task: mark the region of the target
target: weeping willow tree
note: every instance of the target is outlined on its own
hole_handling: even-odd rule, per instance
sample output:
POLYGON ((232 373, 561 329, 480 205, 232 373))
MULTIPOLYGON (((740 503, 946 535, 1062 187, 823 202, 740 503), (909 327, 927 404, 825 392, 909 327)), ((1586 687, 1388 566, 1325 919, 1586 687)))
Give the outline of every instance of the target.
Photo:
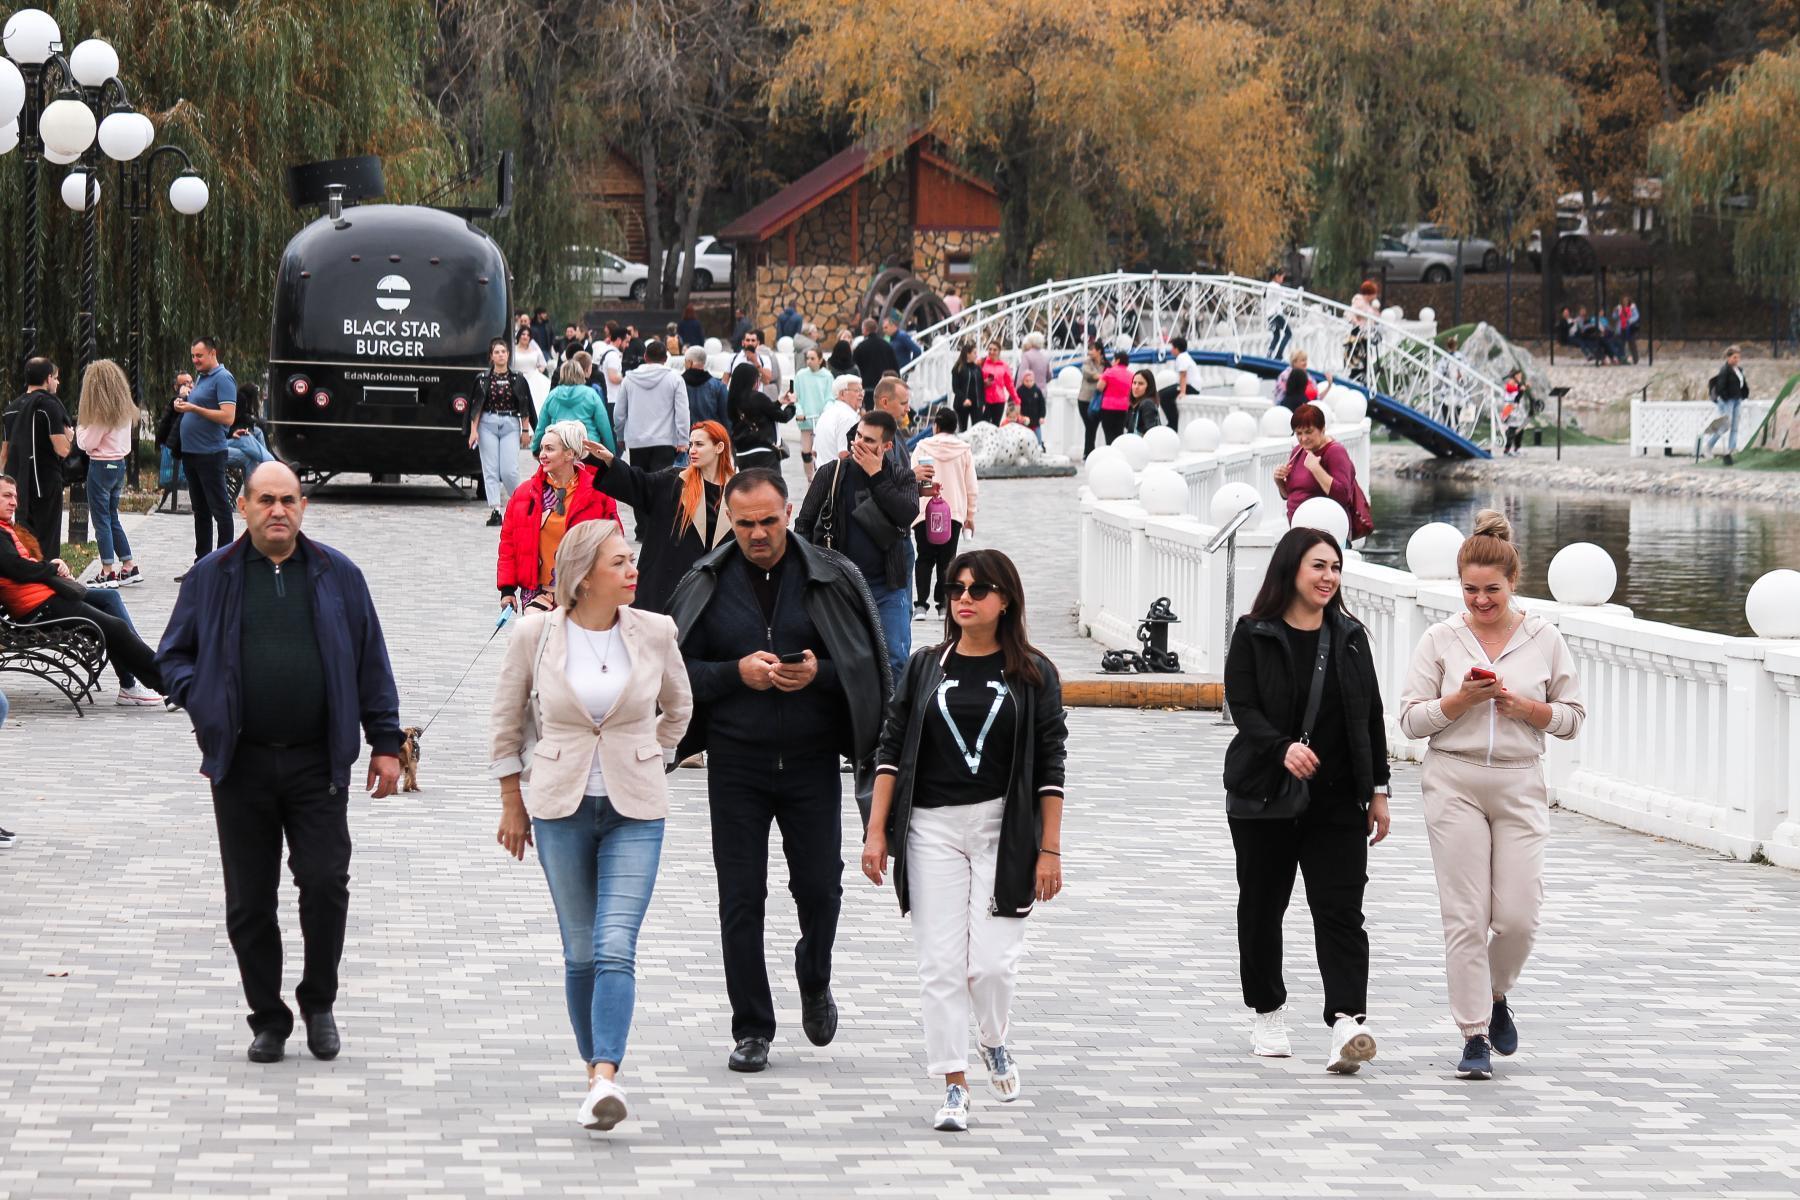
MULTIPOLYGON (((136 108, 152 117, 161 143, 185 148, 211 189, 209 207, 197 217, 180 216, 167 203, 170 156, 158 163, 151 211, 144 219, 145 388, 158 398, 171 369, 186 362, 190 338, 205 331, 222 340, 222 354, 242 380, 259 377, 267 351, 273 282, 281 249, 311 215, 294 210, 285 198, 284 171, 290 164, 367 153, 383 157, 389 200, 415 200, 460 173, 461 154, 419 86, 424 51, 434 42, 429 0, 131 0, 66 0, 54 8, 67 48, 89 36, 103 37, 121 52, 121 75, 136 108)), ((62 205, 57 194, 65 169, 44 162, 39 186, 43 263, 37 352, 52 355, 72 376, 80 289, 80 217, 62 205)), ((102 158, 98 214, 101 252, 97 310, 99 355, 123 359, 128 352, 128 215, 119 207, 120 181, 115 165, 102 158)), ((0 160, 0 267, 4 357, 9 369, 19 361, 22 164, 18 152, 0 160)))

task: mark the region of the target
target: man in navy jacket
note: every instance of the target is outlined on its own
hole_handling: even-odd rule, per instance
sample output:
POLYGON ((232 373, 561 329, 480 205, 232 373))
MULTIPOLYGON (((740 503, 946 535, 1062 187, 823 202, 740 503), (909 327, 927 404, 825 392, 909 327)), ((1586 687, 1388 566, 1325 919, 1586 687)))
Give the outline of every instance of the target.
POLYGON ((240 967, 254 1038, 248 1056, 255 1062, 279 1062, 294 1020, 281 992, 283 957, 276 906, 284 834, 298 891, 306 967, 296 992, 311 1052, 320 1059, 335 1058, 341 1044, 332 1013, 347 916, 350 843, 347 820, 349 772, 360 751, 359 723, 373 750, 365 786, 379 799, 395 792, 399 769, 398 698, 379 621, 361 571, 347 557, 299 532, 306 504, 293 471, 273 461, 255 469, 238 500, 247 534, 202 559, 187 574, 157 657, 168 698, 188 711, 202 755, 201 772, 211 784, 225 878, 228 933, 240 967))

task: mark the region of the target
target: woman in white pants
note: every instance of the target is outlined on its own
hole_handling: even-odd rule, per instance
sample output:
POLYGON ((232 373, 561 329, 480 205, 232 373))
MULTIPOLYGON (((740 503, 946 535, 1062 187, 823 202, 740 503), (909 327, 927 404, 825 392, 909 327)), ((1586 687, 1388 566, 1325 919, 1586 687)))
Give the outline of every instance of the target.
POLYGON ((1456 1073, 1463 1079, 1491 1079, 1493 1054, 1510 1055, 1518 1049, 1519 1032, 1507 998, 1533 947, 1541 910, 1543 857, 1550 826, 1542 760, 1546 734, 1567 740, 1576 736, 1586 718, 1573 658, 1556 625, 1511 606, 1521 563, 1505 516, 1486 509, 1458 554, 1458 568, 1466 611, 1430 628, 1415 651, 1402 697, 1401 728, 1407 737, 1430 739, 1422 775, 1423 804, 1440 898, 1451 1010, 1465 1045, 1456 1073))
POLYGON ((991 1088, 1003 1103, 1021 1095, 1021 1074, 1007 1047, 1011 1001, 1027 916, 1035 901, 1052 899, 1062 890, 1062 820, 1066 729, 1056 669, 1026 638, 1023 588, 1011 559, 997 550, 983 549, 957 555, 948 569, 946 641, 914 652, 886 712, 862 863, 865 876, 880 885, 891 852, 896 893, 903 913, 910 912, 917 946, 928 1072, 945 1077, 946 1099, 933 1118, 938 1131, 968 1129, 967 1049, 971 1014, 991 1088))

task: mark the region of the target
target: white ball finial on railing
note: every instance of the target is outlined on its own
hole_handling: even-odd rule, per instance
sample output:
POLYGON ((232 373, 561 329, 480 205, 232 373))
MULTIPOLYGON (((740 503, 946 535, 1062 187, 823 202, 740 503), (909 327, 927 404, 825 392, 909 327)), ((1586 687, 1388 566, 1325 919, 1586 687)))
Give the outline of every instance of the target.
POLYGON ((1121 453, 1133 471, 1141 471, 1150 463, 1150 452, 1142 437, 1134 433, 1124 433, 1109 444, 1121 453))
POLYGON ((1342 392, 1332 401, 1331 408, 1332 415, 1338 424, 1359 425, 1368 417, 1368 404, 1363 395, 1347 388, 1341 389, 1333 388, 1334 393, 1342 392))
POLYGON ((1407 542, 1406 559, 1409 571, 1421 580, 1450 580, 1457 578, 1457 555, 1465 538, 1461 530, 1450 524, 1442 522, 1431 522, 1416 529, 1407 542))
POLYGON ((1163 516, 1178 516, 1184 512, 1187 500, 1187 483, 1183 476, 1172 468, 1160 463, 1152 463, 1143 473, 1138 486, 1138 501, 1148 514, 1163 516))
POLYGON ((1202 417, 1187 422, 1182 425, 1179 435, 1182 448, 1190 453, 1212 453, 1220 447, 1222 437, 1218 423, 1208 418, 1202 417))
POLYGON ((1079 367, 1073 366, 1065 366, 1056 373, 1055 379, 1058 384, 1070 388, 1079 388, 1081 381, 1081 372, 1079 367))
POLYGON ((1258 426, 1256 419, 1248 413, 1240 411, 1234 411, 1225 415, 1221 425, 1222 440, 1224 445, 1247 445, 1256 438, 1258 426))
POLYGON ((1775 639, 1800 639, 1800 572, 1788 569, 1779 569, 1764 574, 1751 587, 1745 600, 1745 615, 1757 637, 1775 639))
POLYGON ((1249 398, 1265 394, 1265 385, 1263 380, 1258 376, 1245 372, 1235 372, 1232 382, 1232 396, 1242 398, 1249 398))
POLYGON ((792 336, 783 336, 777 339, 776 350, 781 353, 793 354, 794 350, 794 342, 792 336))
POLYGON ((1136 483, 1134 471, 1124 456, 1111 446, 1097 450, 1086 459, 1085 466, 1088 486, 1097 498, 1107 500, 1124 500, 1136 497, 1136 483))
POLYGON ((1180 454, 1182 447, 1181 435, 1167 426, 1156 426, 1143 433, 1142 438, 1152 463, 1171 462, 1180 454))
POLYGON ((1609 602, 1617 586, 1617 568, 1612 558, 1601 546, 1586 542, 1576 542, 1563 547, 1553 558, 1548 568, 1547 579, 1552 596, 1560 603, 1582 606, 1600 606, 1609 602))
POLYGON ((1288 438, 1292 436, 1292 412, 1282 405, 1275 405, 1263 413, 1258 423, 1259 435, 1266 438, 1288 438))
POLYGON ((1215 493, 1209 505, 1209 515, 1211 524, 1216 527, 1223 527, 1242 511, 1257 508, 1261 502, 1261 496, 1253 485, 1241 482, 1223 484, 1215 493))
POLYGON ((1420 309, 1417 315, 1417 319, 1422 323, 1435 323, 1436 319, 1436 314, 1434 308, 1427 306, 1420 309))
POLYGON ((1326 496, 1315 496, 1300 504, 1289 521, 1290 528, 1311 528, 1326 531, 1337 539, 1340 548, 1347 545, 1350 531, 1349 518, 1342 505, 1326 496))
POLYGON ((704 340, 703 346, 709 355, 715 355, 723 352, 723 342, 718 337, 709 337, 704 340))

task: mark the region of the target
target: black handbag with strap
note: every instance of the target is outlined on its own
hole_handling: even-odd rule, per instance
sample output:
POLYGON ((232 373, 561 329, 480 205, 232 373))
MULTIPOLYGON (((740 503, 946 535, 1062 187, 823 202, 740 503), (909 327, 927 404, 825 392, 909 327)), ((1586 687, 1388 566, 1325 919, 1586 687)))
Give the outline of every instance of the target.
MULTIPOLYGON (((1294 819, 1303 814, 1310 802, 1309 782, 1295 776, 1281 763, 1275 770, 1276 782, 1267 795, 1260 797, 1227 792, 1227 812, 1229 817, 1243 819, 1294 819)), ((1323 684, 1329 660, 1331 637, 1330 621, 1328 617, 1321 623, 1315 667, 1311 675, 1307 702, 1298 743, 1310 745, 1310 736, 1322 699, 1323 684)))

